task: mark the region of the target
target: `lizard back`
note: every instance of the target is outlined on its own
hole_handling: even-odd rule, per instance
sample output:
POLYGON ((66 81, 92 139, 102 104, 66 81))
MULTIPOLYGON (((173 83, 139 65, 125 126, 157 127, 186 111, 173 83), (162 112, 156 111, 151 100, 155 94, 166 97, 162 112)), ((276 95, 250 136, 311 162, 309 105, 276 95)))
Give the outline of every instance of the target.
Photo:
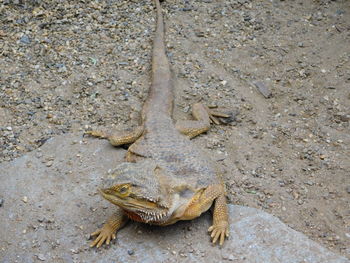
POLYGON ((195 146, 190 140, 176 129, 172 119, 173 99, 173 86, 170 67, 165 51, 164 38, 164 24, 159 1, 155 0, 157 11, 157 25, 155 33, 154 44, 152 59, 152 83, 150 88, 149 95, 143 107, 142 116, 144 127, 144 134, 129 147, 129 152, 137 156, 137 158, 150 158, 169 170, 177 177, 184 178, 194 187, 204 187, 217 181, 216 173, 210 160, 200 151, 195 146))

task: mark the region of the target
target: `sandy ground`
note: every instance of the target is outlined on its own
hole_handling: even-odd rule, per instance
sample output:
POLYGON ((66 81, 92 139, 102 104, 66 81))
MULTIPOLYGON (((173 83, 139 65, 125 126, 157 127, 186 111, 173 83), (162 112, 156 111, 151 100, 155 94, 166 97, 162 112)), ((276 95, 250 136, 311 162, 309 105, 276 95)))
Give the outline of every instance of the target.
MULTIPOLYGON (((255 1, 243 0, 217 1, 213 0, 191 1, 169 1, 164 2, 167 49, 176 82, 176 104, 174 116, 178 119, 190 118, 191 104, 198 101, 230 109, 237 113, 236 121, 230 125, 213 127, 209 133, 194 140, 217 160, 227 185, 229 202, 258 208, 279 217, 282 221, 333 251, 349 257, 350 237, 350 154, 349 150, 350 140, 349 124, 350 118, 350 1, 255 1)), ((0 155, 1 162, 7 162, 43 145, 47 139, 63 133, 78 132, 101 126, 113 129, 120 129, 138 124, 140 111, 149 86, 150 59, 155 14, 151 1, 79 1, 3 0, 0 5, 0 155)), ((0 206, 6 197, 6 189, 0 189, 0 206)))

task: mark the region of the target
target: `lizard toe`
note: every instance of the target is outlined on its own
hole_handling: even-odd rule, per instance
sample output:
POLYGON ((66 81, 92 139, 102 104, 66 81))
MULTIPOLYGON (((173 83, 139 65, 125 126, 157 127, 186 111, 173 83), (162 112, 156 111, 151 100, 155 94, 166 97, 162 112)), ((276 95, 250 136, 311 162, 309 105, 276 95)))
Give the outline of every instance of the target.
POLYGON ((90 244, 90 247, 94 247, 95 245, 97 248, 101 247, 105 242, 108 246, 112 240, 116 238, 116 235, 112 229, 105 225, 100 229, 92 233, 91 236, 94 236, 98 235, 94 241, 90 244))
POLYGON ((228 237, 229 229, 229 227, 228 222, 224 221, 218 223, 213 225, 214 226, 209 227, 208 231, 212 233, 210 235, 212 239, 212 243, 214 243, 215 244, 218 240, 221 247, 222 246, 226 237, 228 237))

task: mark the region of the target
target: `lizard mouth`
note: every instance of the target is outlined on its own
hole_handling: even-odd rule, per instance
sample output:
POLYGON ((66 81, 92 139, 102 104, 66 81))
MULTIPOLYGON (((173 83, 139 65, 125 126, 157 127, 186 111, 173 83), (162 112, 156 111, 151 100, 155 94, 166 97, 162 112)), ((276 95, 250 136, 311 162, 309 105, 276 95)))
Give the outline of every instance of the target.
POLYGON ((131 220, 142 222, 149 223, 155 222, 153 223, 160 223, 168 218, 168 209, 164 207, 160 206, 153 200, 134 198, 130 196, 125 197, 121 197, 117 196, 114 192, 109 189, 99 189, 100 194, 107 200, 123 209, 131 220))
POLYGON ((153 211, 151 211, 139 210, 135 212, 135 211, 124 210, 127 216, 131 219, 135 221, 146 223, 155 224, 160 224, 165 221, 168 217, 168 213, 166 212, 161 213, 153 211))

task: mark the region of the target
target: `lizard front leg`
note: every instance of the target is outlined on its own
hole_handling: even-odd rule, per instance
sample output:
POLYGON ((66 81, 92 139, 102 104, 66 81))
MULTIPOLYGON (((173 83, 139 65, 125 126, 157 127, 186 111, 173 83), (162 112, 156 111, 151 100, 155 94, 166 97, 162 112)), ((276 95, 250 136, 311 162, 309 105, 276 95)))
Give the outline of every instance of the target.
POLYGON ((144 130, 144 126, 139 126, 136 128, 131 130, 127 130, 119 132, 110 133, 97 130, 98 131, 89 131, 85 133, 92 136, 101 138, 108 139, 110 143, 114 146, 118 146, 135 142, 142 134, 144 130))
POLYGON ((229 228, 228 211, 227 206, 224 185, 220 184, 208 186, 200 195, 195 195, 188 206, 184 213, 181 217, 182 220, 192 219, 199 216, 202 213, 208 210, 215 201, 214 207, 213 218, 213 224, 208 230, 211 234, 212 242, 215 243, 219 240, 219 244, 223 245, 225 237, 229 237, 229 228))
POLYGON ((114 213, 101 228, 92 233, 91 236, 97 236, 95 240, 90 244, 90 248, 96 246, 98 249, 105 242, 108 246, 111 240, 116 238, 116 231, 123 227, 128 220, 128 218, 120 208, 118 208, 117 212, 114 213))
POLYGON ((213 224, 210 228, 209 226, 208 232, 212 232, 211 233, 212 242, 215 243, 218 239, 221 247, 223 245, 225 237, 229 236, 228 212, 225 195, 222 192, 215 200, 215 204, 213 214, 213 224))

